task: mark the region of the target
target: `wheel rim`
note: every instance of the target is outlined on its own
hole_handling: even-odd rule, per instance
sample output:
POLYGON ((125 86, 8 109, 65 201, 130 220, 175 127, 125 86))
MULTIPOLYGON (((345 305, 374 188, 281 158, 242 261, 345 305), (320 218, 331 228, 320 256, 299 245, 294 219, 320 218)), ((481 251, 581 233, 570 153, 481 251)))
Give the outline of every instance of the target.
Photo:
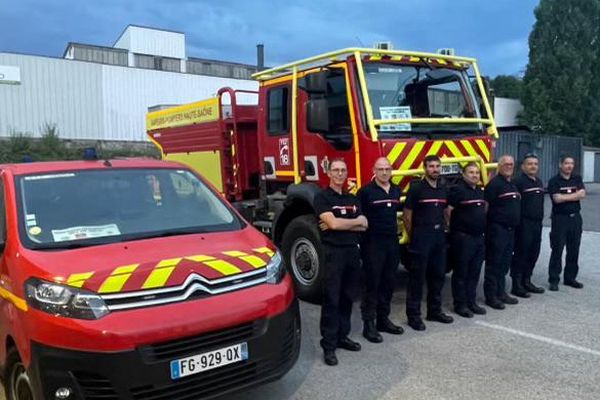
POLYGON ((319 269, 319 259, 317 251, 312 242, 305 238, 300 238, 293 242, 291 250, 291 264, 293 273, 296 280, 302 285, 309 286, 315 282, 319 269))
POLYGON ((12 392, 15 400, 34 400, 33 391, 29 377, 23 364, 20 362, 15 364, 11 377, 12 388, 12 392))

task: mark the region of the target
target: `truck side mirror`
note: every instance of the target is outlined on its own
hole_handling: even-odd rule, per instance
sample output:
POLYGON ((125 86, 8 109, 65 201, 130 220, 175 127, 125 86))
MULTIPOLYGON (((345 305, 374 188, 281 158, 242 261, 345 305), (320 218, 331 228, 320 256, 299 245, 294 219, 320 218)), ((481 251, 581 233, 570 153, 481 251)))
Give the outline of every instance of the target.
POLYGON ((325 70, 326 71, 322 71, 310 74, 305 77, 305 90, 310 94, 326 94, 327 90, 327 78, 329 71, 325 70))
POLYGON ((327 133, 329 130, 329 116, 328 114, 329 110, 328 103, 327 99, 312 99, 308 101, 306 107, 307 123, 307 127, 308 131, 318 133, 327 133))

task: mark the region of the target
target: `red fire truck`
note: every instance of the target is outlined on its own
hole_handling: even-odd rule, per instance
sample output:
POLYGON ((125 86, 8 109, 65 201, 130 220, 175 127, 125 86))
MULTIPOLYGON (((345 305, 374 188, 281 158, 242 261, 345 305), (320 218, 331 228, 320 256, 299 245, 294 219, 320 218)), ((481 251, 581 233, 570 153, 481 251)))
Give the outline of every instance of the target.
MULTIPOLYGON (((329 160, 341 157, 347 162, 349 171, 348 190, 354 191, 372 178, 372 166, 376 158, 386 156, 394 167, 393 180, 406 189, 412 177, 422 173, 421 162, 426 155, 436 154, 443 158, 443 174, 449 179, 457 179, 460 164, 472 161, 479 163, 486 180, 488 168, 493 168, 492 153, 497 132, 486 91, 487 86, 474 59, 449 55, 403 51, 351 48, 328 53, 258 72, 253 77, 259 81, 258 93, 223 88, 211 99, 149 113, 147 117, 147 135, 160 149, 165 159, 180 161, 208 176, 225 197, 234 203, 246 218, 269 235, 282 250, 287 266, 291 270, 300 298, 318 300, 323 273, 319 233, 313 208, 314 194, 327 184, 326 170, 329 160), (249 96, 255 96, 254 104, 246 104, 249 96)), ((400 231, 400 241, 405 244, 409 238, 400 231)))

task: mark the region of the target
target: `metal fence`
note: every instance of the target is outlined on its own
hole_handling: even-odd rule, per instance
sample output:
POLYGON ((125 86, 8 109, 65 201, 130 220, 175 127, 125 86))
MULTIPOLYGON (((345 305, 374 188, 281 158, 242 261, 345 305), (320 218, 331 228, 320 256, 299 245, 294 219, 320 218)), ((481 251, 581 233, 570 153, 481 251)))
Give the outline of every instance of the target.
POLYGON ((539 156, 540 164, 540 169, 539 176, 545 183, 553 176, 557 174, 560 156, 567 154, 573 156, 576 161, 575 170, 577 174, 582 174, 583 154, 583 143, 581 138, 539 134, 531 132, 525 127, 513 127, 509 128, 499 128, 500 138, 497 142, 494 153, 497 158, 504 154, 512 155, 515 159, 518 166, 526 153, 534 153, 539 156))

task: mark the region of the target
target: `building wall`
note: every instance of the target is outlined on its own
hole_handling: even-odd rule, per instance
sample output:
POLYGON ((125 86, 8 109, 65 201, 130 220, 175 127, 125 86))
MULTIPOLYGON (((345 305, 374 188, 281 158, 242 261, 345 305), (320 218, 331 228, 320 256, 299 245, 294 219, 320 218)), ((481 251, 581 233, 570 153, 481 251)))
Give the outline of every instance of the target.
MULTIPOLYGON (((219 88, 226 86, 236 89, 257 90, 259 85, 254 81, 158 71, 34 56, 0 53, 0 65, 18 66, 21 71, 21 85, 0 85, 0 136, 7 136, 14 132, 27 132, 35 136, 40 136, 44 123, 57 124, 61 138, 117 141, 145 141, 145 116, 149 107, 161 104, 183 104, 213 96, 219 88)), ((246 96, 240 99, 241 103, 252 103, 257 99, 246 96)))
POLYGON ((506 98, 496 97, 494 100, 494 114, 496 125, 499 127, 506 127, 515 126, 519 125, 518 118, 518 114, 523 110, 523 106, 519 100, 506 98))
POLYGON ((147 28, 130 25, 125 30, 121 36, 116 42, 114 47, 124 48, 134 53, 144 54, 181 59, 186 59, 185 44, 185 35, 181 33, 147 28))

